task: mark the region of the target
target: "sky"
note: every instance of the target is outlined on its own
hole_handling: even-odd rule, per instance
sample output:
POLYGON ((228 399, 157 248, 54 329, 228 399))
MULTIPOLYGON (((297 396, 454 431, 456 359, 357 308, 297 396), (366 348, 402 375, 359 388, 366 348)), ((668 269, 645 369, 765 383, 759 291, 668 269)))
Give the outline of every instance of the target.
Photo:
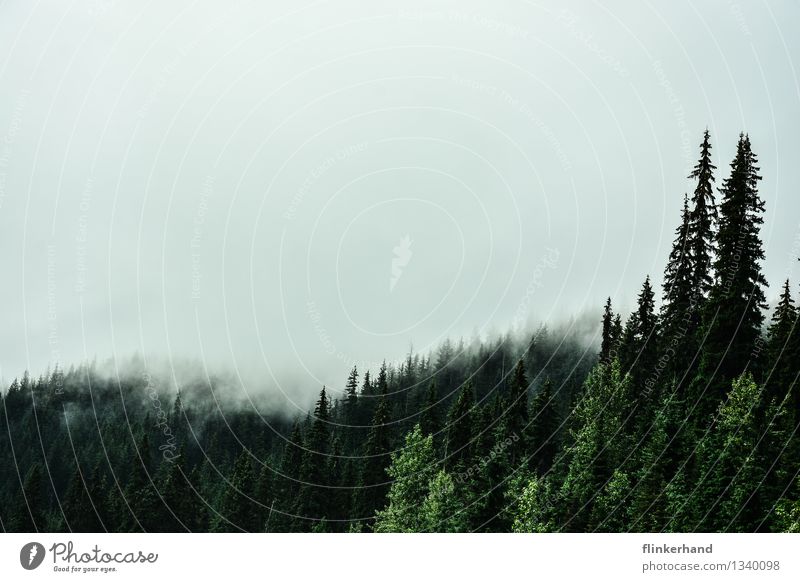
POLYGON ((626 2, 522 1, 214 1, 6 0, 0 3, 0 339, 0 375, 6 384, 27 369, 39 374, 50 366, 133 356, 231 371, 245 390, 276 387, 286 394, 315 394, 323 382, 341 390, 348 368, 375 369, 381 360, 429 350, 448 337, 480 337, 582 315, 598 317, 609 294, 621 311, 629 309, 646 274, 659 284, 704 129, 711 131, 718 186, 726 174, 740 131, 748 131, 761 165, 766 214, 763 230, 770 301, 786 276, 800 290, 800 83, 798 75, 800 5, 791 1, 626 2))

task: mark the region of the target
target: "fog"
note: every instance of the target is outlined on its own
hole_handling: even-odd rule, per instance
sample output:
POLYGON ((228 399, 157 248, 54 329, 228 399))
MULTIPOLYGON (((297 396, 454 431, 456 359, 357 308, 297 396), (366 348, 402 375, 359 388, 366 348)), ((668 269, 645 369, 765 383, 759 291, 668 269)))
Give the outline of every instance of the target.
POLYGON ((0 366, 3 379, 87 360, 140 358, 227 371, 244 389, 314 395, 322 382, 340 388, 353 362, 366 369, 413 351, 426 352, 446 338, 485 337, 600 311, 607 295, 622 309, 630 306, 646 274, 659 282, 704 128, 711 130, 719 186, 741 131, 748 131, 761 162, 766 218, 763 228, 771 299, 787 275, 797 289, 800 242, 800 92, 795 65, 800 43, 791 26, 800 20, 800 7, 792 3, 675 2, 660 6, 641 3, 519 2, 172 2, 158 5, 109 0, 36 3, 12 0, 0 4, 0 306, 0 366))

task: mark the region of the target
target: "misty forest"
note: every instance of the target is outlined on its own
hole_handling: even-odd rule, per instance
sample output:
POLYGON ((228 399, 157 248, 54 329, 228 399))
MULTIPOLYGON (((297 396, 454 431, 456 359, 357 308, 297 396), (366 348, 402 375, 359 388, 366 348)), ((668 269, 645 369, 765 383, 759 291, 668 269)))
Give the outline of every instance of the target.
POLYGON ((777 305, 769 308, 761 265, 765 258, 760 233, 765 207, 759 192, 759 166, 748 135, 740 135, 735 156, 724 176, 712 163, 710 135, 706 130, 683 203, 659 290, 646 274, 630 314, 609 300, 597 302, 595 342, 573 331, 540 326, 521 339, 512 333, 484 341, 447 341, 430 353, 413 353, 373 369, 354 368, 340 386, 321 387, 314 409, 294 418, 254 401, 233 405, 221 396, 215 377, 181 384, 149 372, 140 360, 131 374, 107 373, 91 363, 55 369, 38 378, 23 374, 2 393, 0 420, 0 528, 7 532, 638 532, 800 532, 800 385, 800 341, 792 281, 777 281, 777 305))

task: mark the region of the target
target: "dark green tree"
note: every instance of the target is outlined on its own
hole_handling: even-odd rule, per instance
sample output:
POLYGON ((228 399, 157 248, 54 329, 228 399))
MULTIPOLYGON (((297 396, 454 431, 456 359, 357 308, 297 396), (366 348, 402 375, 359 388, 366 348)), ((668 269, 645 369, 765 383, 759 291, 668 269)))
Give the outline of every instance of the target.
POLYGON ((475 401, 473 385, 471 379, 462 385, 457 399, 449 411, 447 423, 445 455, 445 463, 448 468, 464 467, 469 465, 472 454, 471 448, 473 437, 473 428, 475 424, 475 401))
POLYGON ((794 351, 797 321, 797 310, 793 304, 788 278, 784 284, 780 298, 772 317, 772 322, 768 331, 766 380, 766 399, 775 398, 778 402, 782 401, 786 393, 795 382, 800 366, 798 352, 794 351))
POLYGON ((684 378, 691 378, 692 363, 697 354, 696 334, 700 323, 699 300, 699 291, 695 277, 695 268, 690 246, 689 231, 691 226, 688 202, 685 196, 680 225, 677 230, 664 275, 663 290, 663 302, 661 310, 661 351, 668 359, 665 370, 670 380, 676 379, 681 387, 685 386, 684 378))
POLYGON ((556 401, 552 389, 552 383, 548 377, 532 401, 531 411, 530 440, 531 468, 541 475, 549 471, 552 466, 559 448, 559 433, 561 420, 556 401))
POLYGON ((261 531, 261 525, 258 521, 259 511, 254 499, 255 493, 255 477, 249 451, 243 450, 236 459, 229 481, 224 489, 216 509, 216 513, 211 523, 211 531, 216 532, 252 532, 261 531))
POLYGON ((78 465, 71 478, 62 504, 66 530, 73 532, 104 532, 100 519, 99 513, 90 494, 90 487, 78 465))
POLYGON ((391 465, 387 468, 387 472, 392 481, 388 496, 389 505, 377 514, 374 528, 376 532, 425 532, 430 520, 420 509, 429 495, 431 482, 436 474, 436 465, 432 437, 423 435, 420 426, 416 425, 406 436, 405 445, 398 453, 393 453, 391 465))
MULTIPOLYGON (((377 510, 384 507, 387 493, 389 489, 389 483, 386 473, 386 469, 390 462, 390 453, 392 449, 392 436, 389 400, 385 390, 381 396, 364 449, 364 455, 358 482, 358 487, 354 495, 355 518, 364 521, 369 525, 377 510)), ((388 387, 384 384, 384 390, 388 387)))
POLYGON ((324 385, 316 404, 312 424, 306 437, 305 450, 301 471, 301 481, 298 497, 296 514, 302 518, 305 526, 313 528, 313 520, 318 520, 329 517, 331 511, 330 502, 329 476, 327 471, 330 448, 330 406, 324 385))
POLYGON ((765 258, 759 233, 763 220, 764 204, 758 193, 759 170, 756 155, 752 152, 749 137, 740 134, 736 155, 731 164, 731 175, 724 181, 721 191, 723 197, 720 207, 719 228, 716 241, 717 253, 715 264, 716 277, 704 313, 705 338, 695 397, 703 402, 701 413, 708 414, 724 396, 734 379, 747 370, 757 369, 759 362, 757 343, 760 339, 766 304, 763 288, 766 283, 759 263, 765 258))
POLYGON ((611 303, 611 298, 609 297, 605 305, 602 321, 602 327, 601 348, 599 356, 600 363, 609 363, 612 357, 612 353, 614 350, 614 340, 612 335, 614 322, 614 316, 611 303))
POLYGON ((689 215, 687 239, 687 244, 692 261, 692 286, 703 298, 709 294, 714 281, 712 268, 715 251, 715 227, 718 217, 716 202, 713 191, 714 173, 716 169, 711 160, 711 153, 710 134, 706 129, 701 147, 701 156, 689 177, 696 180, 696 185, 692 198, 692 208, 689 215))

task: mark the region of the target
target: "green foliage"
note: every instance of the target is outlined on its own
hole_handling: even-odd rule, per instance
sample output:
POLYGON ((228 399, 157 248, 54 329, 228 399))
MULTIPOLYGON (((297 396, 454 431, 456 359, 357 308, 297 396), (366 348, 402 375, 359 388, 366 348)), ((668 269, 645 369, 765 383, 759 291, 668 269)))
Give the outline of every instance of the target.
POLYGON ((377 513, 374 529, 377 532, 419 532, 426 531, 427 519, 419 510, 430 492, 430 484, 435 474, 435 460, 432 437, 423 435, 420 427, 417 424, 405 438, 405 445, 399 453, 392 454, 392 463, 386 471, 392 480, 392 484, 388 494, 389 506, 377 513))
POLYGON ((764 329, 765 281, 760 269, 764 255, 759 233, 765 206, 758 193, 759 168, 748 137, 741 135, 717 211, 709 133, 705 132, 698 162, 693 171, 694 193, 685 198, 664 273, 662 305, 658 309, 648 276, 626 321, 607 298, 603 311, 599 354, 574 331, 550 331, 543 325, 531 336, 515 339, 508 333, 489 340, 446 341, 428 354, 409 353, 402 361, 362 373, 352 365, 341 396, 333 400, 323 386, 314 410, 289 418, 254 400, 251 407, 226 402, 215 378, 179 385, 153 378, 138 360, 125 377, 106 377, 89 364, 14 381, 0 398, 0 527, 5 531, 302 531, 325 532, 364 531, 509 531, 797 531, 800 518, 800 373, 798 311, 787 280, 768 328, 764 329))

